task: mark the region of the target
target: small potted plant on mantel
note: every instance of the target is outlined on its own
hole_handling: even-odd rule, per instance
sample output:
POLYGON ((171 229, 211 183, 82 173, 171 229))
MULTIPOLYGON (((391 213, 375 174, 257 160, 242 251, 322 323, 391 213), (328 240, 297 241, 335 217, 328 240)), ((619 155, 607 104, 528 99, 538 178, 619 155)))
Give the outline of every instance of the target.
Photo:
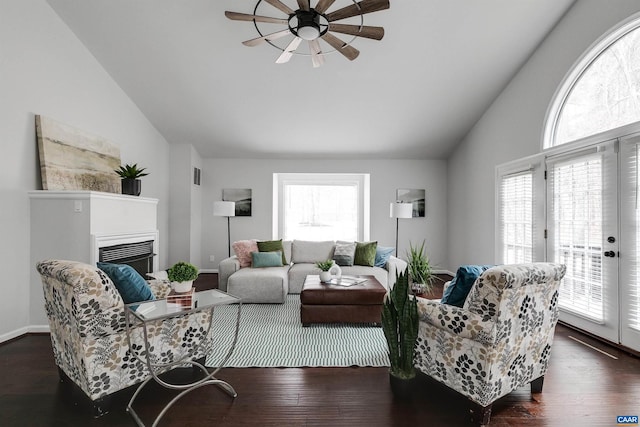
POLYGON ((194 280, 197 279, 199 271, 194 265, 186 262, 180 261, 167 270, 168 279, 171 281, 171 285, 175 292, 181 293, 190 291, 194 280))
POLYGON ((141 182, 140 178, 149 174, 144 172, 147 168, 138 168, 136 164, 131 165, 127 164, 114 171, 122 178, 121 181, 122 194, 138 196, 141 194, 141 182))

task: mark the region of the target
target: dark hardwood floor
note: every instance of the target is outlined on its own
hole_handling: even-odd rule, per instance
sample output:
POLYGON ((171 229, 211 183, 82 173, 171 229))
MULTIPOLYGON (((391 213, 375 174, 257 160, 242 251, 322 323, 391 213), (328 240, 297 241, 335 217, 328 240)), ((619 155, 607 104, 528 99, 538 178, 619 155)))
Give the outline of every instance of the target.
MULTIPOLYGON (((423 376, 415 382, 411 399, 406 401, 395 400, 390 390, 387 368, 355 368, 250 368, 226 368, 218 375, 237 389, 238 398, 232 399, 214 386, 203 387, 184 397, 166 415, 161 426, 385 426, 469 426, 466 400, 443 386, 423 376)), ((518 390, 495 402, 491 420, 491 426, 616 426, 616 415, 640 415, 640 360, 559 324, 552 350, 550 367, 545 380, 543 393, 531 396, 528 386, 518 390), (607 352, 616 359, 577 342, 575 338, 607 352)), ((99 419, 92 418, 87 398, 79 392, 60 383, 53 359, 49 335, 26 336, 0 345, 0 426, 135 426, 125 407, 136 387, 114 394, 110 412, 99 419)), ((142 419, 150 424, 154 416, 176 394, 152 383, 137 401, 136 408, 142 419)), ((192 374, 191 369, 179 369, 166 374, 177 380, 189 380, 192 374)))

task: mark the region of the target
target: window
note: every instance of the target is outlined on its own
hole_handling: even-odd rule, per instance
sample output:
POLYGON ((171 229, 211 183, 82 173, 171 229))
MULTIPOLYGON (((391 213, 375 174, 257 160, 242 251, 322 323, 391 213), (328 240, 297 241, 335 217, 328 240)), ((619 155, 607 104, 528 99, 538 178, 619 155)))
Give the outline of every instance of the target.
POLYGON ((637 17, 607 35, 586 53, 576 66, 565 78, 550 108, 547 120, 543 146, 547 148, 560 145, 636 122, 640 121, 640 22, 637 17))
POLYGON ((502 262, 506 264, 533 262, 533 173, 528 170, 507 175, 501 177, 500 192, 499 198, 500 202, 500 233, 502 262))
POLYGON ((597 321, 604 321, 602 254, 603 228, 603 162, 599 153, 583 156, 550 165, 550 186, 552 190, 552 215, 550 227, 553 231, 554 251, 553 260, 567 265, 567 272, 561 285, 559 303, 561 307, 597 321))
POLYGON ((305 174, 280 173, 274 175, 274 238, 282 238, 286 240, 334 240, 361 241, 369 239, 369 174, 305 174))

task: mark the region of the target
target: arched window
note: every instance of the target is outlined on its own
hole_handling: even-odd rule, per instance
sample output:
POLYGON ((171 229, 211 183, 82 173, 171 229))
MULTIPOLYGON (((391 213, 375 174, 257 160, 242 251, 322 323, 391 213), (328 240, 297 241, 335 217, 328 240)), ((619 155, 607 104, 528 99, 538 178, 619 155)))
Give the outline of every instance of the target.
POLYGON ((543 142, 543 148, 550 148, 636 122, 640 122, 640 16, 636 15, 604 36, 589 49, 566 76, 556 95, 548 113, 543 142))

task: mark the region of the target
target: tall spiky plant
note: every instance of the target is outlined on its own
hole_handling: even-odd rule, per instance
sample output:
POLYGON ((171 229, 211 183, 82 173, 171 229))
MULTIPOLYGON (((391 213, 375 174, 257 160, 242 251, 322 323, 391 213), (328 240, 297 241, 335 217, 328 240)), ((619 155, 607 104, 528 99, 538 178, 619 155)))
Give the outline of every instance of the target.
POLYGON ((403 379, 409 379, 415 377, 415 371, 413 363, 414 349, 418 333, 418 323, 417 302, 415 298, 409 295, 409 284, 408 275, 405 271, 398 275, 394 288, 385 295, 382 316, 382 325, 389 349, 390 369, 391 375, 403 379))

